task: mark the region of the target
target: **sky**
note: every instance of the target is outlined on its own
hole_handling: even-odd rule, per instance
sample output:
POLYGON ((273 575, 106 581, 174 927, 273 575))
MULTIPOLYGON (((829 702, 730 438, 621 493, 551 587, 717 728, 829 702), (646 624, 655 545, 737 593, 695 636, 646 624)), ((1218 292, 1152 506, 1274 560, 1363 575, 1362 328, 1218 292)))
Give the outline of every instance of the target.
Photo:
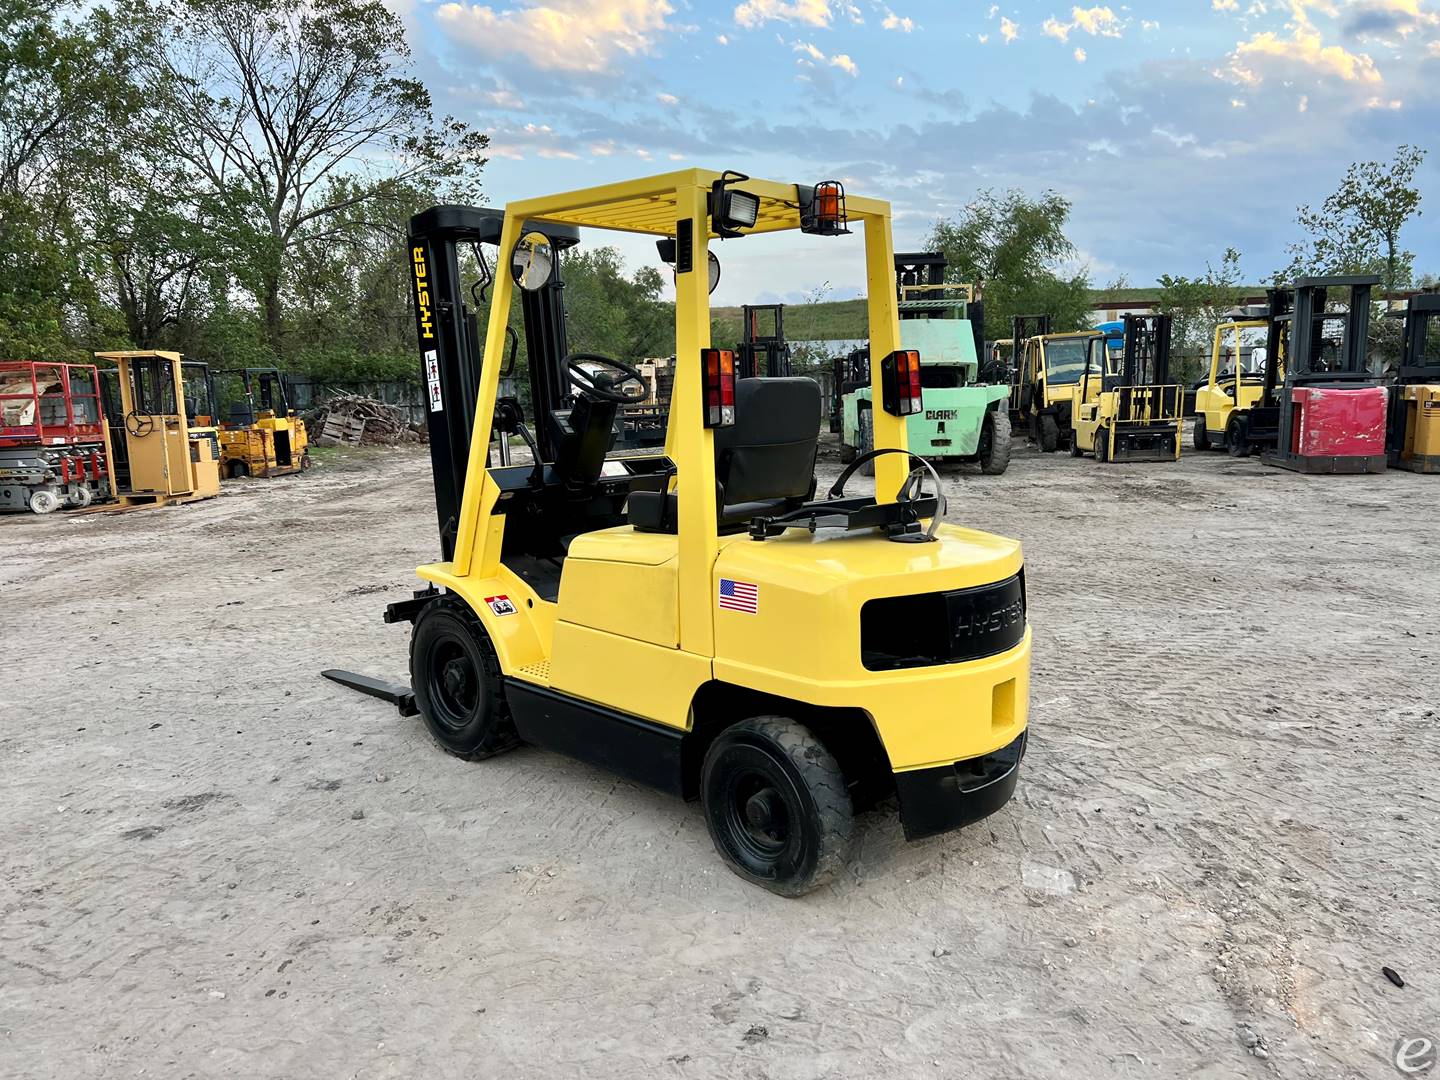
MULTIPOLYGON (((406 20, 417 67, 441 114, 453 114, 489 132, 492 145, 482 184, 489 204, 694 166, 804 183, 838 177, 851 191, 892 201, 896 250, 917 250, 935 219, 953 215, 982 189, 1056 190, 1072 202, 1069 234, 1094 284, 1152 285, 1161 273, 1199 275, 1231 245, 1240 251, 1246 280, 1259 281, 1287 262, 1297 204, 1322 202, 1352 160, 1388 159, 1402 142, 1430 148, 1418 182, 1429 209, 1403 236, 1421 271, 1440 272, 1440 0, 1199 0, 1084 6, 1018 0, 998 4, 948 0, 521 0, 388 0, 406 20)), ((715 246, 724 268, 715 303, 857 296, 864 278, 859 237, 828 239, 790 235, 733 240, 715 246)), ((656 261, 651 241, 608 235, 632 265, 656 261)))

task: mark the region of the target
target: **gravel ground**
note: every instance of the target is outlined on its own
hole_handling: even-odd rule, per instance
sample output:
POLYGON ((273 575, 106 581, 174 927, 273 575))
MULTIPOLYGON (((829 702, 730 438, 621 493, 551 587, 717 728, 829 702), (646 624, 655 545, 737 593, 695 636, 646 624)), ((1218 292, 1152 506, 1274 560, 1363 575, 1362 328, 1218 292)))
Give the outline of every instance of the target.
POLYGON ((199 505, 130 514, 0 518, 0 621, 5 659, 0 728, 0 1075, 22 1077, 1064 1077, 1385 1077, 1397 1038, 1440 1034, 1440 935, 1436 788, 1440 485, 1417 475, 1311 479, 1216 455, 1128 468, 1021 452, 1004 478, 949 473, 951 518, 1024 540, 1035 641, 1031 748, 1017 798, 994 818, 962 832, 907 845, 892 814, 865 815, 857 854, 841 881, 801 901, 782 900, 730 876, 713 852, 697 809, 539 750, 469 765, 439 753, 418 722, 318 678, 328 665, 404 679, 408 630, 380 623, 382 606, 417 586, 409 571, 436 550, 426 453, 411 450, 345 455, 302 477, 227 483, 224 497, 199 505))

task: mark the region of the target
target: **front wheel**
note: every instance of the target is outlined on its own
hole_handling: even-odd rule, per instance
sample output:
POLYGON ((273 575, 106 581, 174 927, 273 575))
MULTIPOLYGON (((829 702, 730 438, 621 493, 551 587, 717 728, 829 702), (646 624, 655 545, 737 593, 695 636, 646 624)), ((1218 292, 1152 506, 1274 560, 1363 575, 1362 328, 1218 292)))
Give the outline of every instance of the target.
POLYGON ((723 731, 708 748, 701 772, 701 800, 710 835, 719 854, 736 875, 778 894, 793 897, 807 893, 830 881, 845 864, 853 834, 853 809, 844 776, 832 755, 808 729, 790 718, 763 716, 741 721, 723 731))
POLYGON ((62 503, 62 499, 59 493, 52 488, 40 487, 32 491, 28 501, 30 510, 37 515, 48 514, 59 508, 62 503))
POLYGON ((1195 417, 1192 435, 1192 443, 1194 450, 1200 452, 1209 451, 1211 444, 1206 423, 1206 417, 1203 413, 1195 417))
POLYGON ((520 742, 505 698, 499 660, 483 627, 471 610, 458 600, 447 596, 428 604, 417 618, 411 640, 410 667, 415 702, 432 736, 448 752, 470 760, 480 760, 512 748, 520 742))
POLYGON ((1058 422, 1054 415, 1044 414, 1039 417, 1038 424, 1038 440, 1041 451, 1048 453, 1056 451, 1059 445, 1060 432, 1058 422))
POLYGON ((1248 457, 1250 452, 1250 447, 1248 437, 1248 426, 1244 417, 1237 414, 1230 418, 1226 431, 1226 443, 1230 456, 1239 458, 1248 457))
POLYGON ((982 475, 1001 475, 1008 469, 1011 453, 1012 432, 1008 412, 1000 408, 988 410, 983 418, 979 458, 982 475))
POLYGON ((1097 462, 1104 463, 1109 460, 1109 433, 1106 428, 1102 427, 1096 429, 1094 447, 1094 457, 1097 462))

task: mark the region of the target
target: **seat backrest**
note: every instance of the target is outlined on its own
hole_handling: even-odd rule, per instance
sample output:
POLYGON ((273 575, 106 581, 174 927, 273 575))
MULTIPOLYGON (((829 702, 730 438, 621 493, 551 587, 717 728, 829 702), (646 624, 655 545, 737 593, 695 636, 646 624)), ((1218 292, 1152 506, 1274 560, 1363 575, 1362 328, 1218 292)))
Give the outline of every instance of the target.
POLYGON ((715 429, 716 476, 724 492, 725 505, 757 501, 808 497, 812 488, 821 416, 821 397, 818 383, 806 377, 740 379, 736 385, 736 421, 732 427, 715 429))

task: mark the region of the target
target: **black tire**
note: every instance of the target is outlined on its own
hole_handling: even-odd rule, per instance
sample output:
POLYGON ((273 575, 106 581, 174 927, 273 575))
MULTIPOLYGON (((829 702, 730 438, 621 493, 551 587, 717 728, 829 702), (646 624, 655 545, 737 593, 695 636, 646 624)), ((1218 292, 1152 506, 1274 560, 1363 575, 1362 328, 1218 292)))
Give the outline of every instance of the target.
POLYGON ((232 479, 240 478, 250 475, 250 469, 248 465, 245 461, 238 459, 233 459, 229 464, 227 468, 227 476, 232 479))
POLYGON ((1010 461, 1012 444, 1012 432, 1008 412, 999 407, 986 411, 982 421, 981 442, 978 460, 983 475, 999 475, 1005 472, 1010 461))
MULTIPOLYGON (((873 409, 860 409, 857 414, 858 436, 860 441, 857 455, 867 453, 874 448, 874 420, 873 409)), ((859 470, 860 475, 874 477, 875 461, 872 459, 862 464, 859 470)))
POLYGON ((1194 450, 1200 452, 1208 451, 1211 447, 1211 442, 1206 425, 1206 417, 1203 413, 1195 417, 1192 435, 1192 445, 1194 450))
POLYGON ((447 596, 428 604, 417 618, 411 639, 410 670, 415 701, 430 733, 447 752, 469 760, 481 760, 515 747, 520 742, 505 698, 503 678, 496 653, 479 619, 460 600, 447 596))
POLYGON ((1097 462, 1104 463, 1109 461, 1109 431, 1102 426, 1096 429, 1094 448, 1094 457, 1097 462))
POLYGON ((1069 448, 1071 458, 1079 458, 1083 456, 1084 452, 1080 447, 1078 441, 1078 431, 1073 433, 1069 448))
POLYGON ((840 444, 839 453, 839 458, 842 464, 848 464, 854 461, 858 454, 856 447, 850 444, 846 443, 842 440, 840 444))
POLYGON ((782 716, 760 716, 737 723, 721 732, 706 752, 701 775, 701 800, 711 838, 722 859, 740 877, 783 896, 800 896, 829 882, 845 865, 853 835, 853 810, 844 775, 830 752, 803 725, 782 716))
POLYGON ((1048 453, 1056 451, 1059 445, 1060 434, 1058 422, 1053 414, 1042 414, 1038 421, 1038 440, 1041 451, 1048 453))
POLYGON ((1250 447, 1248 437, 1248 424, 1245 417, 1239 414, 1232 414, 1226 427, 1226 446, 1229 453, 1232 457, 1240 458, 1249 457, 1250 447))

